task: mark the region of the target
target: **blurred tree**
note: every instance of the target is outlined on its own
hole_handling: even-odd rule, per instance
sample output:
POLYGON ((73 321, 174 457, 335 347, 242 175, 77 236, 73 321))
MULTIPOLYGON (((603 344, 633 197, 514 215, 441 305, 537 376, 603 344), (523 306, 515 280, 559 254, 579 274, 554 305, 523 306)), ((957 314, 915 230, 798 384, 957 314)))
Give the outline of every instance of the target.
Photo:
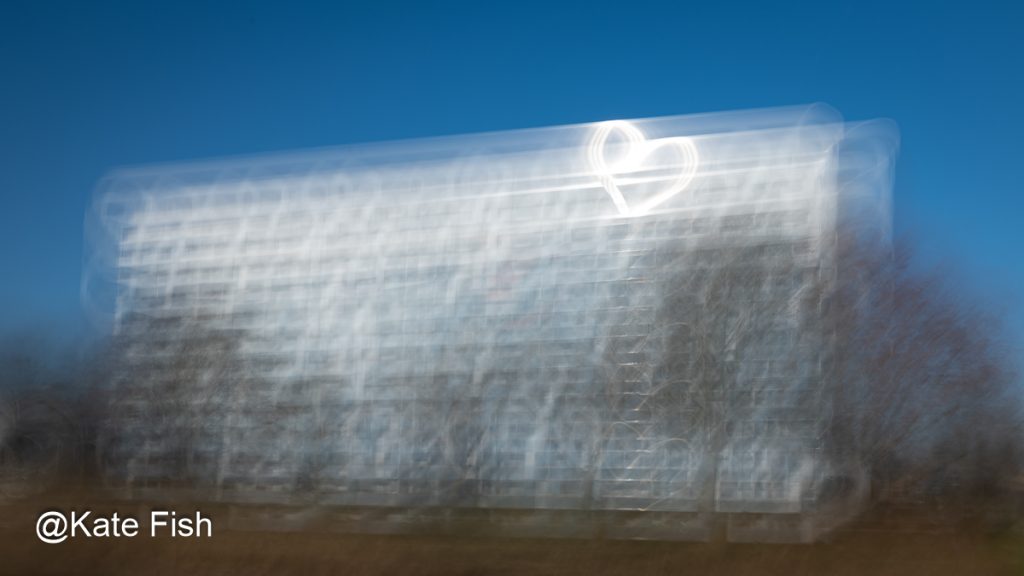
POLYGON ((949 275, 914 273, 906 245, 891 251, 869 249, 854 233, 840 236, 837 259, 842 276, 823 298, 823 322, 834 338, 828 368, 835 395, 829 447, 843 458, 855 459, 870 468, 874 500, 883 501, 903 496, 958 492, 965 497, 970 486, 985 484, 988 495, 995 497, 997 487, 1005 491, 1009 480, 1021 472, 1022 429, 1020 394, 999 321, 953 288, 949 275))
POLYGON ((99 431, 98 445, 104 468, 110 477, 142 485, 149 484, 220 487, 231 474, 233 456, 239 456, 245 438, 249 447, 256 435, 266 432, 266 426, 276 415, 272 407, 259 405, 261 387, 253 366, 240 350, 244 337, 241 330, 224 328, 203 316, 168 315, 160 317, 134 316, 127 318, 111 343, 109 380, 100 392, 108 397, 107 412, 99 431))

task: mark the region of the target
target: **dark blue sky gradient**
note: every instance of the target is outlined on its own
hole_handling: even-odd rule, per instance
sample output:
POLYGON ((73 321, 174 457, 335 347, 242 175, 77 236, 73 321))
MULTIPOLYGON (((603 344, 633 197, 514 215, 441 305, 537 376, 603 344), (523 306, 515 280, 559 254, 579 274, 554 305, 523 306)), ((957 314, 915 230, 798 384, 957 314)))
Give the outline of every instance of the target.
POLYGON ((79 303, 84 213, 95 182, 109 169, 122 165, 412 137, 816 102, 830 103, 851 120, 888 116, 898 123, 902 136, 895 199, 897 233, 915 237, 923 263, 954 262, 972 293, 1003 313, 1018 343, 1024 343, 1024 185, 1021 135, 1024 128, 1024 21, 1017 3, 810 2, 806 3, 482 2, 461 4, 368 2, 299 3, 123 2, 6 2, 0 4, 0 331, 33 325, 80 332, 85 324, 79 303))

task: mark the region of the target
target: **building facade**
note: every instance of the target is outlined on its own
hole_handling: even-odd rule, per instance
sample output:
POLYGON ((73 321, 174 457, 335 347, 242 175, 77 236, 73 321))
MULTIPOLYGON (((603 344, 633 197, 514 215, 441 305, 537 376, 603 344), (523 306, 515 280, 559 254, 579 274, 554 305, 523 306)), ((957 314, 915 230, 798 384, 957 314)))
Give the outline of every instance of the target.
POLYGON ((116 380, 107 460, 113 479, 133 486, 157 485, 185 474, 223 498, 274 498, 314 492, 320 501, 344 506, 658 512, 702 515, 806 515, 820 509, 828 479, 852 473, 823 446, 831 411, 826 366, 831 339, 818 317, 822 296, 841 276, 833 257, 837 223, 853 196, 874 210, 878 230, 887 231, 884 179, 850 166, 851 129, 828 111, 814 108, 606 123, 115 172, 100 189, 94 221, 105 240, 94 267, 111 280, 113 331, 126 341, 122 377, 116 380))

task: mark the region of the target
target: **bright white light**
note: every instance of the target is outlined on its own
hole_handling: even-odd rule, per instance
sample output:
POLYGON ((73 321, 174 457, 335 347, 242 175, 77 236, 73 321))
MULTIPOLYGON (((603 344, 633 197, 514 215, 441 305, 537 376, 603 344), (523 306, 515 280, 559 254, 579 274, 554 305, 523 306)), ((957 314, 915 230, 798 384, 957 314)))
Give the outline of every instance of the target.
POLYGON ((643 215, 677 195, 687 187, 695 175, 699 160, 697 148, 689 137, 676 137, 653 140, 648 140, 640 129, 626 121, 609 121, 597 125, 588 143, 587 155, 590 166, 611 198, 620 214, 626 216, 636 216, 643 215), (663 178, 628 180, 628 176, 667 168, 665 159, 656 157, 664 148, 674 151, 670 167, 678 169, 674 177, 667 180, 663 178), (616 160, 608 161, 609 136, 616 133, 624 137, 624 143, 618 147, 624 148, 616 160), (632 190, 632 205, 626 198, 623 190, 632 190))

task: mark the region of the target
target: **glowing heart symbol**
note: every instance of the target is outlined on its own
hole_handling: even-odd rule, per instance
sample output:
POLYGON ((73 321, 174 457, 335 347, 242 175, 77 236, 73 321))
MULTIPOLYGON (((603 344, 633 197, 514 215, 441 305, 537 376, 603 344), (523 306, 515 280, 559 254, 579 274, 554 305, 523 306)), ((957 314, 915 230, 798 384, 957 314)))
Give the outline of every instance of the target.
MULTIPOLYGON (((622 215, 639 216, 664 203, 684 190, 694 177, 698 163, 697 149, 689 138, 681 137, 647 140, 642 131, 627 121, 611 121, 598 124, 588 143, 587 155, 590 166, 622 215), (665 169, 667 167, 647 162, 653 155, 664 149, 676 150, 679 160, 679 169, 667 184, 631 207, 623 194, 622 186, 649 187, 650 182, 618 182, 617 178, 631 174, 665 169), (610 163, 606 157, 609 137, 614 133, 620 134, 624 140, 622 147, 624 152, 619 159, 610 163)), ((655 181, 665 181, 663 177, 655 181)))

